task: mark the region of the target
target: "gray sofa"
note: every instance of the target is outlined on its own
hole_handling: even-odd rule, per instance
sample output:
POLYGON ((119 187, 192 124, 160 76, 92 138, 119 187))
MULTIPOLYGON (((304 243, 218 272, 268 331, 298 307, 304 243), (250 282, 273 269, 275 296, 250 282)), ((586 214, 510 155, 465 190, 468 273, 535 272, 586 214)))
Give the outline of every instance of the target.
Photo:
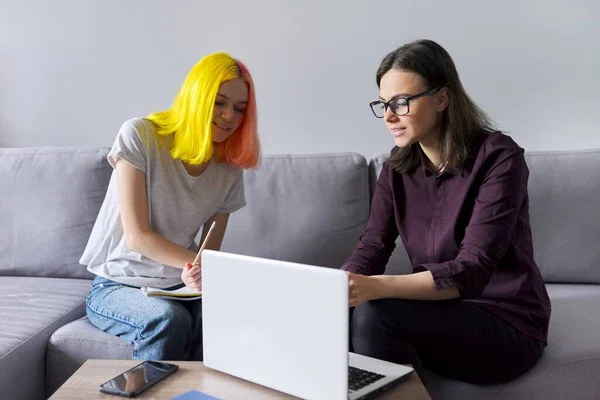
MULTIPOLYGON (((92 327, 85 317, 85 298, 89 290, 92 276, 78 262, 104 196, 111 172, 105 157, 107 148, 27 148, 0 150, 0 398, 33 400, 47 398, 88 358, 131 358, 131 346, 92 327)), ((530 186, 531 213, 536 257, 546 281, 553 307, 548 348, 539 364, 528 374, 505 385, 482 387, 451 381, 428 373, 425 384, 434 399, 600 399, 600 213, 597 205, 600 198, 600 150, 585 151, 526 154, 531 171, 530 186)), ((260 170, 245 173, 247 206, 231 217, 223 248, 227 251, 338 268, 353 249, 360 233, 367 223, 371 190, 382 165, 383 155, 368 161, 355 153, 304 156, 266 156, 260 170)), ((402 245, 398 247, 390 262, 387 273, 408 273, 411 267, 402 245)))

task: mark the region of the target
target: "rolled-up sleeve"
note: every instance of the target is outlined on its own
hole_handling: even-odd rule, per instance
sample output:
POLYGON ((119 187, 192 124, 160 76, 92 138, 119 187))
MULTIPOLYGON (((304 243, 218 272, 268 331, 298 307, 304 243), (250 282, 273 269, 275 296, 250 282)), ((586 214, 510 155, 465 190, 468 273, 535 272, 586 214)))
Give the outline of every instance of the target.
POLYGON ((527 197, 527 182, 529 173, 522 148, 506 145, 492 149, 484 158, 486 173, 474 199, 474 207, 456 258, 445 262, 437 263, 422 263, 414 267, 414 272, 429 270, 432 274, 436 288, 441 289, 455 285, 463 298, 475 298, 481 295, 499 262, 506 253, 514 239, 515 227, 527 197))

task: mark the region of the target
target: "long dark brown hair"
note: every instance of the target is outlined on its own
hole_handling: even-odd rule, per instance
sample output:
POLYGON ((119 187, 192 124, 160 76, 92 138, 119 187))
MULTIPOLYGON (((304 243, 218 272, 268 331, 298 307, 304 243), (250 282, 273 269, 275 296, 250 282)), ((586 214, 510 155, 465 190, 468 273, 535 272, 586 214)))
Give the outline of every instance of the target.
MULTIPOLYGON (((461 168, 471 155, 470 143, 473 136, 482 130, 494 130, 493 123, 484 111, 479 108, 468 95, 463 87, 452 59, 448 52, 437 43, 431 40, 418 40, 404 45, 385 56, 378 69, 376 75, 377 86, 379 87, 383 75, 393 69, 414 72, 422 77, 430 89, 445 85, 450 91, 448 107, 444 111, 441 119, 440 134, 437 146, 440 156, 440 164, 438 168, 446 164, 455 168, 461 168)), ((402 148, 396 146, 392 151, 388 161, 389 166, 398 173, 403 173, 408 171, 419 163, 419 143, 415 143, 410 146, 402 148)))

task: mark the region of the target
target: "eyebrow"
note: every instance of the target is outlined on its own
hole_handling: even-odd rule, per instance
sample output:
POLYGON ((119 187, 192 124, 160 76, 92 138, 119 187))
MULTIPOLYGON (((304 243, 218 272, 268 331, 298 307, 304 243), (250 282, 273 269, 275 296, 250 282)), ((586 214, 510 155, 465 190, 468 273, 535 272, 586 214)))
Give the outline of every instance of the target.
MULTIPOLYGON (((403 98, 412 96, 412 94, 404 93, 399 93, 401 94, 397 94, 391 97, 390 100, 392 100, 398 98, 403 98)), ((380 96, 379 97, 380 100, 385 102, 386 100, 380 96)))
MULTIPOLYGON (((221 93, 217 93, 217 95, 223 97, 228 100, 229 100, 231 99, 227 96, 221 93)), ((249 103, 246 101, 240 101, 235 104, 243 104, 247 105, 249 103)))

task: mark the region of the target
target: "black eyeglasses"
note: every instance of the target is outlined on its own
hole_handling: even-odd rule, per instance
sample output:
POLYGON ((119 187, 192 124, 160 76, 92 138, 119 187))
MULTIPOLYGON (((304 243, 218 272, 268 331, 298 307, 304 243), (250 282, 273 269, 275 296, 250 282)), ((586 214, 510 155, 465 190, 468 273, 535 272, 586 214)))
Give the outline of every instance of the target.
POLYGON ((410 110, 409 104, 413 100, 434 94, 450 83, 450 82, 445 83, 445 84, 418 94, 406 97, 396 96, 386 102, 381 100, 371 102, 369 105, 374 115, 378 118, 384 118, 386 110, 389 108, 395 115, 400 116, 408 114, 410 110))

